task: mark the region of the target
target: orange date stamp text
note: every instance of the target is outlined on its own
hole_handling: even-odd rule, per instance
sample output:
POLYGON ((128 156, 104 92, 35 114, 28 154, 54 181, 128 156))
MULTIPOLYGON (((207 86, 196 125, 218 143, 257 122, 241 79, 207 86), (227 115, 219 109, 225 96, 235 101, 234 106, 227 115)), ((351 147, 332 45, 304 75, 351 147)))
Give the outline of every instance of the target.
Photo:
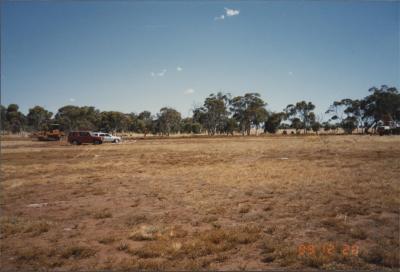
POLYGON ((297 252, 299 257, 303 257, 320 255, 331 256, 338 253, 346 257, 357 256, 358 256, 359 251, 359 247, 357 245, 345 244, 339 246, 332 243, 327 243, 320 245, 318 245, 310 243, 303 243, 297 247, 297 252))

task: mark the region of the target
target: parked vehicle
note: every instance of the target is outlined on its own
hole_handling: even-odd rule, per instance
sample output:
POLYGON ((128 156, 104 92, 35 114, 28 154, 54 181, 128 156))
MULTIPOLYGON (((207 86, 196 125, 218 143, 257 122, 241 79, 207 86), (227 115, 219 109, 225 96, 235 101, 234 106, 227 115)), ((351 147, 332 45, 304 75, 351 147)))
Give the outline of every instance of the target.
POLYGON ((389 121, 385 122, 381 120, 379 120, 379 121, 373 124, 372 128, 376 128, 376 131, 380 136, 385 135, 399 135, 400 133, 400 122, 393 121, 389 121))
POLYGON ((111 134, 102 132, 93 132, 92 134, 96 136, 98 136, 102 138, 103 140, 103 142, 107 142, 118 143, 122 141, 122 138, 118 136, 115 136, 111 134))
POLYGON ((101 144, 103 143, 103 141, 101 137, 93 135, 93 134, 87 131, 73 131, 75 132, 70 132, 68 136, 68 142, 72 144, 79 145, 84 143, 101 144))

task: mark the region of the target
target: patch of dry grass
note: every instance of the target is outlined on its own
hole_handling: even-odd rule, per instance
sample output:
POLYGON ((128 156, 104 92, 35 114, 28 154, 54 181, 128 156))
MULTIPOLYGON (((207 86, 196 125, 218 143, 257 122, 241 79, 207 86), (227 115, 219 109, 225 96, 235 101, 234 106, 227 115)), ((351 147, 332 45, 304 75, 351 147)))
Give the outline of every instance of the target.
POLYGON ((94 213, 94 218, 97 219, 101 219, 110 218, 112 217, 112 213, 110 211, 106 210, 100 210, 102 211, 98 211, 94 213))
POLYGON ((368 236, 367 234, 362 228, 358 227, 354 227, 350 229, 350 234, 352 238, 359 240, 364 240, 368 238, 368 236))
POLYGON ((76 259, 81 259, 88 258, 95 255, 96 254, 96 250, 90 247, 82 245, 69 245, 64 248, 63 248, 61 254, 60 252, 61 257, 67 259, 71 258, 76 259))
POLYGON ((110 244, 116 241, 116 238, 112 236, 108 235, 106 236, 105 236, 101 238, 98 239, 98 242, 102 244, 110 244))
POLYGON ((126 222, 125 222, 128 227, 132 227, 137 225, 140 224, 148 222, 148 219, 146 215, 144 214, 137 214, 135 215, 130 215, 126 220, 126 222))
POLYGON ((24 218, 16 217, 2 217, 0 220, 1 234, 6 237, 8 236, 27 233, 32 236, 37 236, 43 233, 48 232, 51 227, 50 223, 44 220, 29 220, 24 218))
POLYGON ((116 249, 119 251, 129 251, 130 248, 128 243, 124 241, 120 242, 116 249))
POLYGON ((251 209, 249 205, 239 205, 239 213, 245 214, 243 213, 248 213, 250 210, 251 209))
POLYGON ((237 247, 256 242, 260 235, 260 228, 253 226, 243 226, 241 227, 237 227, 225 229, 215 229, 207 230, 196 233, 189 237, 185 235, 171 235, 171 232, 167 232, 156 241, 150 242, 139 248, 129 251, 134 255, 140 258, 157 258, 162 257, 171 260, 179 260, 186 257, 192 259, 194 259, 210 255, 218 254, 227 251, 237 248, 237 247))
POLYGON ((159 228, 155 226, 143 225, 140 228, 136 229, 132 232, 130 233, 129 238, 133 240, 138 241, 155 240, 159 236, 159 232, 160 232, 159 228))
POLYGON ((399 268, 399 233, 399 215, 400 137, 329 136, 281 137, 178 138, 131 142, 127 141, 119 145, 73 146, 63 143, 36 143, 21 140, 2 145, 1 168, 2 174, 0 202, 3 214, 0 222, 2 243, 0 260, 5 269, 56 269, 64 270, 119 269, 166 269, 261 270, 271 268, 365 269, 399 268), (339 248, 347 243, 358 244, 360 251, 358 256, 344 256, 338 248, 332 255, 323 254, 322 240, 332 243, 339 248), (314 244, 317 250, 315 255, 298 256, 297 248, 300 243, 314 244), (43 202, 49 205, 33 208, 29 204, 43 202), (29 250, 27 245, 38 245, 34 250, 29 250))
POLYGON ((362 259, 371 264, 379 265, 390 268, 399 268, 400 266, 400 261, 399 254, 397 250, 397 247, 391 247, 379 245, 374 246, 368 250, 363 250, 360 255, 362 259))

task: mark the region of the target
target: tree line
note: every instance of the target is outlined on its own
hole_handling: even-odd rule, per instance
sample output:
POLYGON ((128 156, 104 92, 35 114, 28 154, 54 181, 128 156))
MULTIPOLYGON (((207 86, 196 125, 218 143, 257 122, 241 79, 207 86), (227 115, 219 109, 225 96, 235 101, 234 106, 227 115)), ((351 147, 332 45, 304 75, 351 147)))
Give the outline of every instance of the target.
POLYGON ((6 107, 1 104, 1 131, 16 133, 23 131, 33 131, 47 129, 54 123, 59 124, 64 131, 80 130, 87 130, 111 132, 130 132, 159 135, 168 135, 178 133, 190 133, 194 134, 205 133, 209 135, 241 133, 243 135, 250 135, 251 129, 263 129, 265 133, 275 133, 280 129, 293 129, 298 133, 312 131, 317 133, 322 129, 328 131, 342 129, 347 133, 351 133, 356 129, 360 129, 365 133, 375 123, 380 120, 386 122, 392 121, 400 122, 400 95, 396 87, 389 87, 384 85, 379 88, 373 87, 369 89, 369 94, 361 99, 345 99, 334 101, 324 114, 329 117, 328 121, 323 121, 323 116, 318 116, 314 113, 315 105, 308 101, 302 101, 289 105, 280 112, 267 111, 267 102, 262 99, 259 93, 246 93, 242 96, 232 96, 228 93, 221 93, 211 94, 204 100, 203 105, 194 109, 191 117, 183 118, 177 110, 169 107, 163 107, 154 116, 149 110, 138 113, 124 113, 117 111, 101 111, 92 106, 77 106, 69 105, 61 107, 55 114, 40 106, 31 107, 27 115, 20 112, 17 104, 11 104, 6 107))

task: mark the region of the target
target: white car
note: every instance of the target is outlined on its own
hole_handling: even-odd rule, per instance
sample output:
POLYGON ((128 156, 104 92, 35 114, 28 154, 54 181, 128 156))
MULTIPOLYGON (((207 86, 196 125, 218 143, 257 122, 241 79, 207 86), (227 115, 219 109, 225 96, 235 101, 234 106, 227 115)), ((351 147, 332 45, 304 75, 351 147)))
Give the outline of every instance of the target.
POLYGON ((103 140, 103 142, 107 142, 118 143, 122 141, 122 138, 118 136, 115 136, 111 134, 102 132, 93 132, 92 134, 95 136, 101 137, 103 140))

